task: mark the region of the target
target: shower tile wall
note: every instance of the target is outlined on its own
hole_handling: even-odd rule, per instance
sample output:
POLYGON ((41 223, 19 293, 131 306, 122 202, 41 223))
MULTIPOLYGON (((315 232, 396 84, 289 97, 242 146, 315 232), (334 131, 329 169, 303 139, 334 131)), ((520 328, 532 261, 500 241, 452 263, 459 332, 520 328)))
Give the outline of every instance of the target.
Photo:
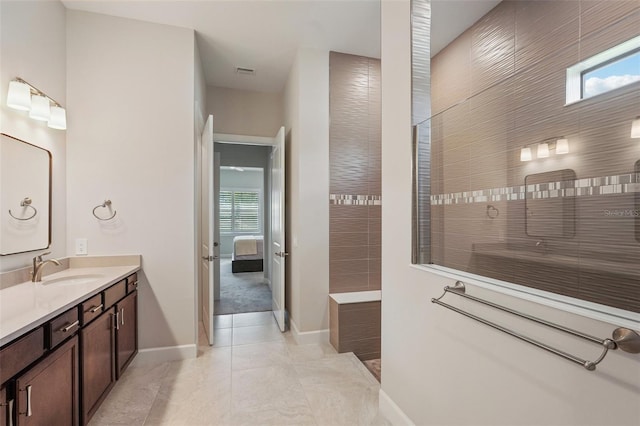
POLYGON ((330 293, 375 290, 380 290, 381 274, 381 138, 380 60, 332 52, 330 52, 330 200, 330 293))
MULTIPOLYGON (((565 105, 566 68, 640 34, 640 1, 528 1, 502 2, 432 59, 432 251, 432 261, 437 264, 634 311, 640 312, 640 269, 637 262, 640 245, 635 230, 640 220, 640 196, 634 174, 634 165, 640 158, 640 140, 629 138, 631 120, 640 114, 640 82, 570 105, 565 105), (519 195, 526 178, 565 170, 574 172, 577 180, 568 183, 577 189, 565 198, 575 204, 575 232, 569 235, 542 235, 535 233, 528 203, 535 194, 519 195), (569 139, 570 153, 527 162, 520 162, 521 147, 562 137, 569 139), (631 179, 625 187, 614 186, 621 179, 631 179)), ((557 227, 558 210, 542 210, 536 230, 557 227)))

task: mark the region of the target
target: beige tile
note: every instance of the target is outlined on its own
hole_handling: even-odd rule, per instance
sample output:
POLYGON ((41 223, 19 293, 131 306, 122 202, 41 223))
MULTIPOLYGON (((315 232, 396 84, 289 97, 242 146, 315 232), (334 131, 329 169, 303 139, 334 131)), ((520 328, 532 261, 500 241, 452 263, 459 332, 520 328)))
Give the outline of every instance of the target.
POLYGON ((233 331, 230 327, 225 329, 218 329, 214 330, 214 347, 222 347, 231 346, 232 342, 233 331))
POLYGON ((275 366, 283 366, 290 365, 292 361, 286 343, 282 342, 270 342, 263 343, 237 346, 233 348, 232 359, 232 370, 234 371, 255 368, 259 368, 275 366))
POLYGON ((207 378, 207 380, 198 380, 197 376, 184 379, 170 379, 162 388, 145 422, 146 425, 193 425, 216 424, 226 424, 230 418, 231 400, 231 378, 207 378))
POLYGON ((312 410, 319 424, 336 426, 341 425, 371 425, 378 416, 378 409, 377 411, 379 387, 374 385, 369 387, 357 384, 347 383, 342 383, 335 385, 320 384, 316 385, 305 385, 304 390, 312 410))
POLYGON ((151 366, 130 367, 116 384, 107 398, 92 418, 89 424, 93 426, 104 425, 142 425, 158 394, 164 377, 170 368, 169 363, 163 363, 151 366))
POLYGON ((272 311, 266 311, 262 312, 254 312, 237 314, 233 314, 233 328, 262 325, 270 325, 275 324, 275 320, 272 311))
POLYGON ((231 314, 227 314, 229 315, 215 315, 214 318, 214 329, 219 329, 232 328, 233 324, 232 320, 233 318, 231 314))
POLYGON ((321 344, 311 344, 299 345, 295 343, 289 343, 287 346, 292 362, 298 362, 313 361, 325 358, 338 355, 337 351, 329 344, 325 343, 321 344))
POLYGON ((293 369, 289 367, 275 366, 235 371, 232 377, 232 386, 231 397, 232 409, 234 413, 242 411, 246 412, 303 408, 308 406, 304 393, 293 369))
POLYGON ((278 426, 282 425, 299 426, 316 426, 317 424, 312 411, 308 406, 295 407, 269 410, 250 412, 234 412, 231 419, 234 426, 278 426))
POLYGON ((285 341, 282 333, 275 323, 268 325, 251 326, 236 328, 233 329, 233 346, 258 343, 272 341, 285 341))
POLYGON ((299 363, 294 363, 294 367, 298 377, 303 386, 314 385, 322 385, 353 384, 363 386, 376 386, 378 383, 368 372, 358 359, 351 353, 346 353, 331 357, 325 358, 318 360, 299 363))

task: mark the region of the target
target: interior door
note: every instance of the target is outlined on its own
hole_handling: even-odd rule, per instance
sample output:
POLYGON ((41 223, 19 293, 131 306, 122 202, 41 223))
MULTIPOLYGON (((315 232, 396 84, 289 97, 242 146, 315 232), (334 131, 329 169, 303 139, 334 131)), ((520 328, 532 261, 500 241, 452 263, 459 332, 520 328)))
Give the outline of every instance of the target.
POLYGON ((271 216, 271 249, 273 254, 272 259, 272 307, 275 318, 281 331, 285 331, 286 326, 285 303, 285 265, 287 253, 285 246, 285 151, 284 143, 285 141, 285 128, 281 127, 275 138, 272 154, 272 161, 271 216))
POLYGON ((214 243, 215 221, 215 199, 213 195, 214 189, 214 150, 213 127, 213 117, 209 114, 201 138, 201 239, 201 259, 202 319, 204 328, 209 344, 213 346, 214 338, 214 290, 216 271, 216 256, 214 243))

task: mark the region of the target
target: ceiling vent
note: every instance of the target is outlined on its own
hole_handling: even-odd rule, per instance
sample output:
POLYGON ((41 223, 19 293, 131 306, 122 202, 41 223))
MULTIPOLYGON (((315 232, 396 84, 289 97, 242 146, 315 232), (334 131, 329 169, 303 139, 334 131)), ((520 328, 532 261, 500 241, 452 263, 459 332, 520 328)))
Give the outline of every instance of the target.
POLYGON ((236 73, 244 75, 255 75, 255 69, 244 67, 236 67, 235 70, 236 73))

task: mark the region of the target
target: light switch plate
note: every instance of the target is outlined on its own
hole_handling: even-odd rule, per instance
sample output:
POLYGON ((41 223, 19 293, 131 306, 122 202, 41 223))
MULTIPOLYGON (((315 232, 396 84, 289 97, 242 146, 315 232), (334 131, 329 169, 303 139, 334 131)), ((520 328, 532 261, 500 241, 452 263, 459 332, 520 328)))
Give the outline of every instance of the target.
POLYGON ((76 251, 76 255, 87 255, 88 253, 88 240, 85 238, 77 238, 75 244, 76 248, 75 253, 76 251))

